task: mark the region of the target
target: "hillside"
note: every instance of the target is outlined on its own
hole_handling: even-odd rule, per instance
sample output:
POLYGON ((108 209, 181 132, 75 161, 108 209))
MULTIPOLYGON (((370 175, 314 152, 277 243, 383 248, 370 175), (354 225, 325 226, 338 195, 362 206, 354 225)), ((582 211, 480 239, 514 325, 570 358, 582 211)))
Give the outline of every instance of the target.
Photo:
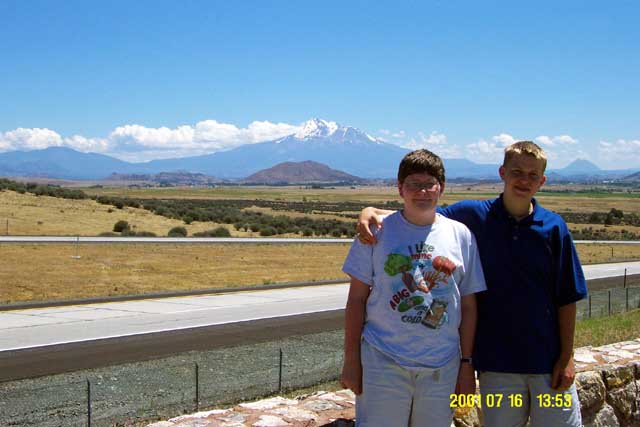
POLYGON ((174 172, 161 172, 157 174, 127 174, 113 173, 104 180, 109 181, 143 182, 154 185, 172 186, 193 185, 209 185, 222 182, 220 179, 199 173, 192 173, 185 171, 176 171, 174 172))
MULTIPOLYGON (((156 215, 146 210, 128 207, 117 209, 109 205, 100 204, 93 200, 88 199, 80 200, 72 200, 46 196, 37 196, 28 193, 20 194, 14 191, 0 191, 0 203, 1 233, 5 234, 7 230, 9 235, 87 236, 96 236, 104 232, 111 232, 115 223, 120 220, 125 220, 134 227, 134 231, 148 231, 153 232, 160 236, 166 236, 168 231, 174 226, 184 226, 190 235, 197 232, 213 228, 218 225, 213 223, 195 222, 186 226, 183 221, 156 215)), ((234 231, 238 236, 246 233, 234 231)))
POLYGON ((324 164, 312 161, 304 161, 300 162, 286 162, 280 163, 270 168, 262 170, 246 178, 242 181, 247 183, 266 184, 297 184, 320 183, 362 183, 367 181, 363 179, 338 170, 333 169, 324 164))

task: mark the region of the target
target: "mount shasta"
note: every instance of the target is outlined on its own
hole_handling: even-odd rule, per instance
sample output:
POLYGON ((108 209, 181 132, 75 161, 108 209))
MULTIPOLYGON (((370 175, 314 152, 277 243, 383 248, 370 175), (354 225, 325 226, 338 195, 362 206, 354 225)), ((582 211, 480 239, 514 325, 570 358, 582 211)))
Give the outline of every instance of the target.
MULTIPOLYGON (((355 128, 340 126, 334 122, 317 119, 313 119, 306 122, 297 133, 272 141, 242 145, 234 149, 198 156, 158 160, 141 163, 130 163, 97 153, 82 153, 66 147, 51 147, 41 150, 8 152, 0 154, 0 175, 89 180, 105 179, 112 174, 157 174, 162 172, 183 171, 202 174, 223 179, 240 179, 283 162, 295 162, 312 161, 321 163, 339 171, 362 178, 395 178, 400 159, 407 153, 408 149, 374 138, 355 128)), ((480 164, 464 159, 444 159, 447 178, 496 179, 498 164, 480 164)), ((563 170, 549 171, 554 177, 608 175, 623 176, 631 174, 638 170, 616 171, 603 171, 588 161, 576 161, 563 170)))

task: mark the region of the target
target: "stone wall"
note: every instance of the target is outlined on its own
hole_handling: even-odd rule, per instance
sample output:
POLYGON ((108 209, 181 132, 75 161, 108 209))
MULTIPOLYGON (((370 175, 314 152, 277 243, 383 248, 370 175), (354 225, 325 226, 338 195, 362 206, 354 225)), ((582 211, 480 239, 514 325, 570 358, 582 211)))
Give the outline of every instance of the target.
MULTIPOLYGON (((575 358, 577 372, 576 383, 581 406, 584 427, 621 427, 640 426, 640 338, 634 341, 628 341, 594 348, 590 346, 580 348, 575 351, 575 358)), ((474 410, 465 416, 453 420, 456 427, 482 427, 482 416, 480 410, 474 410)))

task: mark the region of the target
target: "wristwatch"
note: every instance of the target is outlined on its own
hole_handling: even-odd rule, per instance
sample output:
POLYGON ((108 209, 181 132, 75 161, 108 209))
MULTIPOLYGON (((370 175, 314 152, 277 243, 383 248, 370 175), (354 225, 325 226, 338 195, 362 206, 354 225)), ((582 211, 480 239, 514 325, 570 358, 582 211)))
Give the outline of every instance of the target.
POLYGON ((461 357, 460 361, 462 362, 460 363, 465 363, 472 364, 472 357, 461 357))

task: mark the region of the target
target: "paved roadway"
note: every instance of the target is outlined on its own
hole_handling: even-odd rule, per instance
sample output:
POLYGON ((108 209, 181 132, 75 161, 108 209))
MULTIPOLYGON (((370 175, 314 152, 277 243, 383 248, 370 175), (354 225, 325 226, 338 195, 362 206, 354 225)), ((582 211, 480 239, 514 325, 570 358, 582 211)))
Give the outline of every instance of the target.
MULTIPOLYGON (((9 311, 0 311, 0 367, 0 381, 84 367, 153 357, 215 345, 243 342, 251 338, 265 339, 291 334, 291 327, 300 334, 315 328, 340 327, 348 290, 347 283, 263 291, 234 292, 225 294, 184 297, 9 311)), ((623 275, 626 267, 628 275, 640 274, 640 261, 614 264, 589 265, 584 267, 586 278, 590 280, 623 275)))

